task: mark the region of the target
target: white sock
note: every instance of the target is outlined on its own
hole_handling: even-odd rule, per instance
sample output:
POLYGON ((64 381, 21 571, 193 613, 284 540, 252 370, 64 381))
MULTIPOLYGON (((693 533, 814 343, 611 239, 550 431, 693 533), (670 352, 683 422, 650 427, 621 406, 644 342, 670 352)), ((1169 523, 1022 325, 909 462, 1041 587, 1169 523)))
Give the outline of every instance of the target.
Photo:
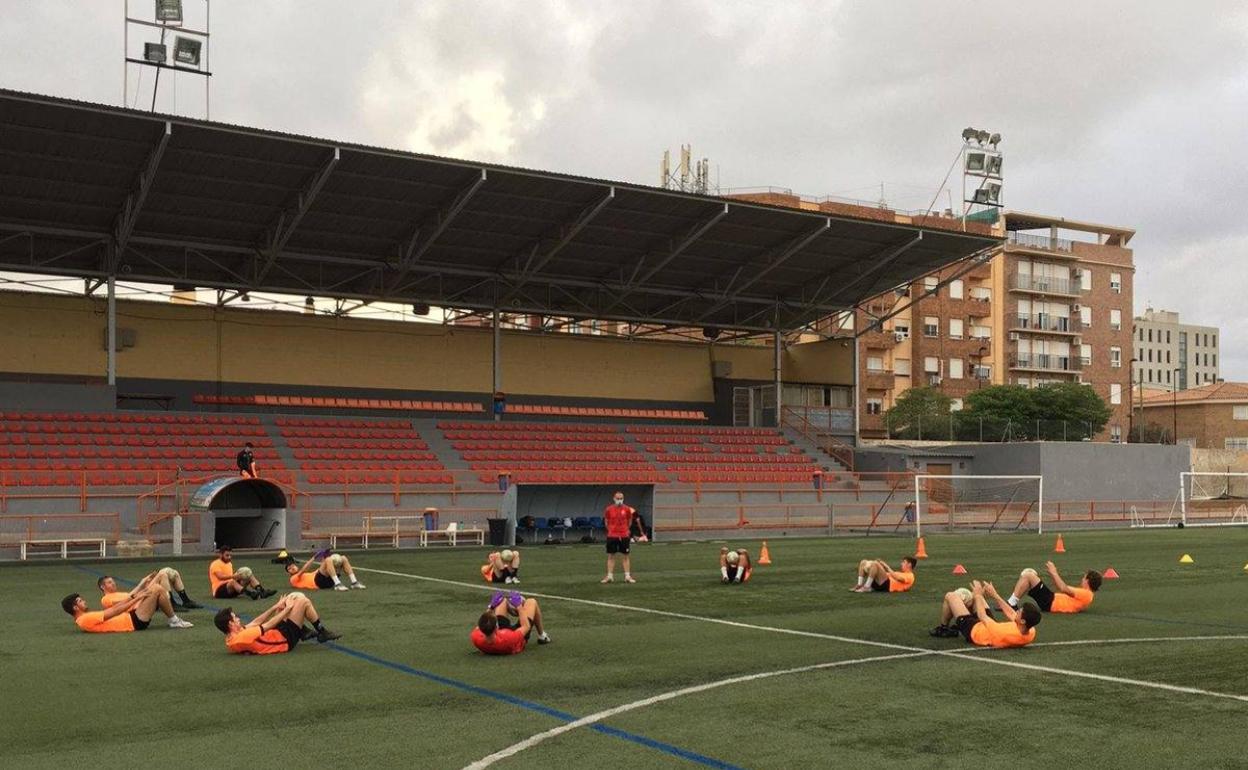
POLYGON ((728 577, 727 567, 725 566, 721 566, 721 578, 725 579, 725 581, 728 577))
POLYGON ((1012 607, 1017 607, 1019 601, 1016 596, 1011 595, 1007 600, 1007 603, 1012 607))
POLYGON ((857 579, 857 584, 859 587, 863 586, 866 582, 866 577, 861 575, 857 579))
POLYGON ((358 579, 352 573, 349 577, 351 583, 354 584, 358 584, 358 579))
POLYGON ((333 581, 336 586, 341 585, 341 582, 338 576, 336 574, 331 577, 333 581))
POLYGON ((631 577, 631 573, 627 571, 624 574, 625 579, 627 579, 631 577))

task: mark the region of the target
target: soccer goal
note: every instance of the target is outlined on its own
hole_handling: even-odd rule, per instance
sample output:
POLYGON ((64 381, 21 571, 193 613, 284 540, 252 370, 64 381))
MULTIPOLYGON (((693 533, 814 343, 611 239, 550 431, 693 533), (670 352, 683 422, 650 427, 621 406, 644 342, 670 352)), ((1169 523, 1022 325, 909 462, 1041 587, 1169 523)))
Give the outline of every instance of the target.
POLYGON ((962 531, 977 530, 990 532, 1032 531, 1043 533, 1043 477, 1038 475, 940 475, 918 474, 915 478, 914 500, 916 536, 921 536, 923 526, 944 531, 962 531))
POLYGON ((1185 526, 1201 527, 1243 525, 1248 525, 1248 473, 1238 472, 1189 472, 1180 472, 1180 486, 1178 495, 1179 521, 1185 526))

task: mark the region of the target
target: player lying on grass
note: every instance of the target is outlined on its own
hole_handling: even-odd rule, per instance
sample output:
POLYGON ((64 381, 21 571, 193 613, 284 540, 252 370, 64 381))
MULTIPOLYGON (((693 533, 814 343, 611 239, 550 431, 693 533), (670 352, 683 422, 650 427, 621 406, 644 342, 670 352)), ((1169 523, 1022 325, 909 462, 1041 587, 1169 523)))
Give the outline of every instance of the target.
POLYGON ((1052 561, 1047 561, 1045 567, 1053 582, 1056 592, 1049 588, 1034 569, 1028 568, 1023 570, 1012 594, 1007 601, 1011 606, 1016 607, 1024 594, 1032 598, 1043 612, 1062 613, 1080 613, 1091 604, 1102 583, 1103 577, 1098 571, 1088 570, 1082 577, 1079 587, 1072 587, 1063 580, 1052 561))
POLYGON ((224 545, 219 548, 219 558, 210 564, 209 575, 213 598, 227 599, 245 595, 254 600, 273 596, 277 591, 264 588, 248 566, 235 568, 232 562, 232 550, 230 546, 224 545))
POLYGON ((339 591, 351 590, 339 579, 339 572, 346 575, 352 589, 366 589, 365 585, 356 578, 351 564, 347 556, 325 549, 316 553, 299 568, 293 558, 288 557, 285 563, 285 570, 289 576, 290 585, 294 588, 306 590, 332 589, 339 591), (314 562, 319 560, 320 564, 313 572, 309 572, 314 562))
POLYGON ((76 624, 83 631, 96 633, 143 631, 148 628, 154 615, 158 609, 168 617, 168 627, 177 629, 190 628, 194 625, 183 620, 175 614, 166 589, 150 580, 145 587, 131 592, 127 598, 101 611, 91 611, 83 597, 77 593, 66 596, 61 603, 62 609, 73 617, 76 624))
POLYGON ((721 547, 719 558, 720 574, 722 583, 744 583, 750 579, 752 572, 752 564, 747 549, 739 549, 731 550, 726 547, 721 547))
POLYGON ((999 648, 1022 647, 1034 641, 1036 635, 1035 628, 1043 616, 1035 605, 1028 603, 1017 610, 1000 597, 993 584, 972 581, 972 605, 968 607, 961 589, 949 592, 944 597, 940 624, 929 632, 933 636, 947 638, 963 636, 967 642, 978 646, 999 648), (995 621, 988 611, 986 597, 996 601, 1005 617, 1005 621, 995 621))
POLYGON ((102 593, 101 604, 106 609, 129 598, 131 594, 143 590, 149 583, 159 585, 169 594, 171 604, 175 593, 181 601, 180 608, 184 610, 197 609, 203 607, 189 598, 180 573, 172 567, 165 567, 146 575, 131 592, 121 591, 112 576, 103 576, 97 581, 97 585, 102 593))
POLYGON ((536 599, 531 598, 525 599, 517 592, 511 592, 508 596, 498 592, 493 597, 488 608, 480 617, 470 636, 473 645, 483 653, 491 655, 508 655, 523 652, 533 630, 537 631, 538 644, 548 644, 551 640, 544 630, 540 608, 536 599))
POLYGON ((341 638, 341 634, 335 633, 325 627, 310 600, 301 592, 292 592, 280 598, 273 606, 245 625, 229 606, 219 611, 214 618, 214 624, 226 637, 226 645, 229 652, 240 654, 274 654, 292 651, 300 641, 313 638, 322 643, 341 638), (312 629, 305 629, 304 621, 311 623, 312 629))
POLYGON ((857 584, 849 591, 862 593, 875 592, 907 592, 913 587, 915 579, 914 569, 917 565, 916 557, 906 556, 901 560, 901 570, 895 571, 883 560, 863 560, 858 563, 857 584))
POLYGON ((501 584, 519 584, 518 572, 520 565, 520 553, 518 549, 505 549, 498 552, 492 552, 487 555, 485 564, 481 566, 481 573, 486 583, 501 584))

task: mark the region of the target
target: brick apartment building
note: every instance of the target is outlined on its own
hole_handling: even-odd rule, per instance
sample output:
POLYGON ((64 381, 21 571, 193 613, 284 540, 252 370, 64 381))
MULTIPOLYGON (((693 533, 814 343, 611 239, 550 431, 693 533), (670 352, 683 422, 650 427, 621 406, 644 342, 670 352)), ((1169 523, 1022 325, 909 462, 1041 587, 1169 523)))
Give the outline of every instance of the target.
MULTIPOLYGON (((859 431, 863 438, 886 438, 885 413, 909 387, 932 385, 953 398, 956 409, 970 392, 991 384, 1016 384, 1032 387, 1052 382, 1075 381, 1092 385, 1114 412, 1099 440, 1124 441, 1128 432, 1131 391, 1133 257, 1128 245, 1134 230, 1017 212, 1005 212, 1006 243, 994 257, 883 323, 883 328, 859 336, 859 431)), ((865 310, 875 316, 889 313, 965 268, 960 265, 913 283, 907 293, 882 295, 866 303, 865 310)))
POLYGON ((1146 395, 1137 412, 1137 419, 1145 426, 1153 428, 1155 434, 1164 431, 1166 435, 1177 435, 1178 442, 1205 449, 1248 450, 1248 383, 1217 382, 1184 390, 1146 395))

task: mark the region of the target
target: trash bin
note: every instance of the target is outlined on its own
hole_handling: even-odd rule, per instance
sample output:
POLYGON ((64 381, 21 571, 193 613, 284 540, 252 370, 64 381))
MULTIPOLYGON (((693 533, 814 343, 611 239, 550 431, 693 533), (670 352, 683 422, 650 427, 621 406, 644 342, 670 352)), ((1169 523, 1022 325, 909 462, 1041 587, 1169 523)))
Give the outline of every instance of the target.
POLYGON ((423 513, 423 526, 426 531, 435 531, 438 527, 438 509, 433 507, 426 507, 423 513))
POLYGON ((488 518, 489 538, 489 543, 493 546, 502 546, 506 544, 507 525, 508 521, 506 518, 488 518))

